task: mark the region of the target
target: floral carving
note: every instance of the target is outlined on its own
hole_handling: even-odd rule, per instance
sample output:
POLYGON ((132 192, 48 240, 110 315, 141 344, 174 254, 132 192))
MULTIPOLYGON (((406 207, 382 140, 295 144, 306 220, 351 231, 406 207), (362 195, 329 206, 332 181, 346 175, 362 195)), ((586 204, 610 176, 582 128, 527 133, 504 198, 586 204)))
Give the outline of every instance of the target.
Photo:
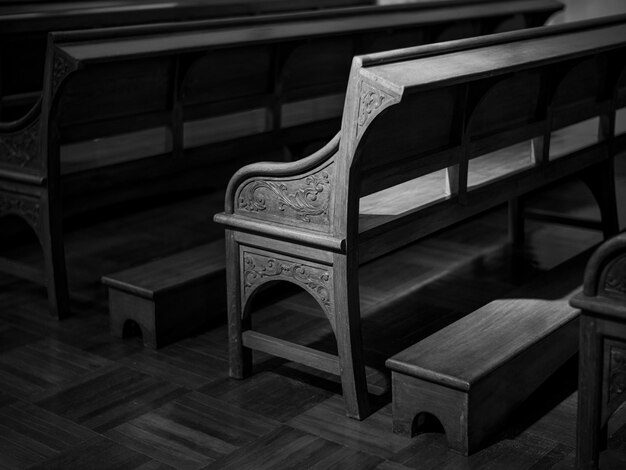
POLYGON ((605 290, 616 294, 625 295, 626 293, 626 257, 621 257, 611 265, 606 276, 605 286, 605 290))
POLYGON ((276 200, 278 210, 283 212, 287 209, 291 209, 301 221, 311 222, 311 216, 327 216, 329 207, 330 183, 328 171, 323 170, 296 182, 296 186, 291 189, 288 183, 282 181, 256 180, 246 185, 239 194, 238 201, 238 209, 254 212, 266 211, 268 207, 268 198, 276 200))
POLYGON ((398 101, 397 98, 379 89, 364 81, 362 81, 360 87, 360 98, 357 123, 358 123, 358 131, 359 137, 363 132, 373 117, 388 106, 398 101))
POLYGON ((40 204, 36 201, 30 200, 4 193, 0 193, 0 215, 15 214, 20 216, 29 222, 33 228, 38 229, 40 222, 40 204))
POLYGON ((610 353, 609 382, 609 403, 613 403, 614 400, 620 398, 626 390, 626 350, 614 347, 612 347, 610 353))
POLYGON ((305 263, 292 261, 264 255, 259 253, 243 252, 244 271, 243 280, 243 288, 245 296, 249 295, 255 287, 269 280, 287 280, 292 281, 304 288, 313 295, 323 307, 327 314, 333 316, 333 305, 331 297, 332 283, 332 275, 329 270, 309 265, 305 263))
POLYGON ((67 75, 71 72, 76 68, 74 63, 69 60, 65 55, 58 53, 54 57, 52 76, 52 94, 56 93, 58 88, 67 75))
POLYGON ((3 135, 0 139, 0 161, 24 168, 32 168, 38 166, 39 160, 39 118, 25 128, 19 131, 3 135))

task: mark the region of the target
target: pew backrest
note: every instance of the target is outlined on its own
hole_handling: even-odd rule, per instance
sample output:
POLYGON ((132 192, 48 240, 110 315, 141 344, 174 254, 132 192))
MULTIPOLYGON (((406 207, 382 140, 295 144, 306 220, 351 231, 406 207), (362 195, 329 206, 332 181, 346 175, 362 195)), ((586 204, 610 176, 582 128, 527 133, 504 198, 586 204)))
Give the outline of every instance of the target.
POLYGON ((362 263, 475 214, 608 159, 626 147, 626 134, 615 135, 616 114, 626 106, 626 15, 609 18, 521 31, 355 57, 347 90, 340 134, 323 150, 295 164, 260 164, 241 169, 231 180, 226 197, 226 215, 217 219, 229 225, 336 249, 357 249, 362 263), (592 131, 580 132, 579 124, 592 131))
POLYGON ((87 0, 70 2, 57 1, 43 2, 0 2, 0 120, 15 115, 33 102, 41 88, 46 46, 46 37, 49 32, 183 21, 200 20, 303 11, 311 11, 326 8, 339 8, 370 4, 371 0, 288 0, 145 0, 122 2, 114 1, 87 0))
POLYGON ((476 34, 504 28, 533 24, 561 7, 557 2, 538 0, 518 0, 499 7, 500 2, 482 0, 444 7, 441 3, 428 8, 422 5, 345 9, 250 18, 125 27, 51 34, 48 42, 42 99, 27 115, 13 123, 0 125, 1 166, 4 175, 25 174, 42 180, 59 173, 60 142, 69 145, 126 132, 160 129, 146 139, 152 147, 147 151, 150 156, 172 154, 180 156, 184 147, 201 147, 191 134, 194 129, 202 142, 229 141, 263 133, 265 140, 274 139, 278 129, 306 124, 294 103, 313 97, 335 98, 329 113, 316 120, 339 118, 350 57, 358 52, 379 50, 392 45, 401 46, 458 34, 459 25, 476 34), (237 127, 236 123, 242 120, 253 125, 237 127))

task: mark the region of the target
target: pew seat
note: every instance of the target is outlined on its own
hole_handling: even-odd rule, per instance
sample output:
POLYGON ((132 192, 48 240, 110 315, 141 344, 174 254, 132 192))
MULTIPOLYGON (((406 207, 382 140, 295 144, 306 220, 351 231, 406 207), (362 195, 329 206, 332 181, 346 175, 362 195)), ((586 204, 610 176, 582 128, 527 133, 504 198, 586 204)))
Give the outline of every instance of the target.
POLYGON ((502 425, 518 405, 566 361, 578 351, 578 323, 579 311, 568 304, 569 297, 579 289, 585 264, 591 253, 586 252, 539 276, 530 283, 507 294, 505 298, 495 300, 388 359, 386 363, 392 374, 393 432, 412 437, 416 430, 416 419, 422 412, 433 415, 442 423, 450 448, 464 455, 472 454, 502 425))
POLYGON ((224 241, 220 240, 191 249, 113 274, 103 276, 102 283, 108 287, 111 335, 123 339, 129 320, 137 324, 141 330, 144 346, 155 350, 188 335, 200 332, 204 328, 225 319, 225 306, 224 241))

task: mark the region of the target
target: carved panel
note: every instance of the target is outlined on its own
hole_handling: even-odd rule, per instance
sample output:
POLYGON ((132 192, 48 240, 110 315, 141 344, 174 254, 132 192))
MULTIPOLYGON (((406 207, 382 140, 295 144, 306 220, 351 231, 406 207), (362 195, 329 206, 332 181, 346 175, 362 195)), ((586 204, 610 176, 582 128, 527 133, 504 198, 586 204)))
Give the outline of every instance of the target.
POLYGON ((626 296, 626 256, 622 256, 611 262, 606 271, 604 289, 607 293, 618 294, 616 295, 626 296))
POLYGON ((5 134, 0 137, 0 162, 25 168, 41 168, 39 154, 39 128, 40 122, 38 118, 21 131, 5 134))
POLYGON ((17 215, 25 219, 38 233, 40 226, 40 205, 38 201, 24 198, 10 193, 0 192, 0 216, 11 214, 17 215))
POLYGON ((249 298, 250 294, 261 284, 274 280, 281 280, 294 282, 312 295, 320 304, 334 327, 334 308, 332 296, 333 288, 333 275, 330 269, 300 261, 295 261, 248 251, 243 251, 243 289, 244 300, 249 298))
POLYGON ((54 57, 53 67, 52 74, 52 95, 54 95, 60 85, 67 75, 76 69, 76 64, 63 54, 57 52, 54 57))
POLYGON ((610 347, 610 359, 608 383, 608 397, 609 409, 615 409, 626 397, 626 368, 626 349, 614 346, 610 347))
POLYGON ((327 167, 317 172, 297 179, 288 180, 264 179, 253 180, 247 183, 240 191, 237 198, 237 209, 251 213, 265 213, 269 218, 280 219, 290 218, 305 224, 329 225, 329 210, 331 191, 331 168, 327 167))
POLYGON ((357 124, 357 139, 359 139, 375 116, 389 106, 399 101, 398 97, 392 95, 384 91, 377 88, 371 84, 365 81, 360 81, 360 97, 357 124))

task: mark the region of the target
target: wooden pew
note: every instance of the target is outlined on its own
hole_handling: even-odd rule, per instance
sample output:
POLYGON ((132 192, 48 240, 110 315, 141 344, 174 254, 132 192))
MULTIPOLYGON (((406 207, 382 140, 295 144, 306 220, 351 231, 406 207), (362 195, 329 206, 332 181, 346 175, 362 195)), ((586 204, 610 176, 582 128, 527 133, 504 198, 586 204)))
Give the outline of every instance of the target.
MULTIPOLYGON (((222 187, 233 168, 258 159, 263 152, 330 136, 338 126, 351 57, 356 53, 437 40, 465 34, 479 34, 531 24, 559 7, 558 3, 533 0, 521 0, 503 3, 495 1, 337 10, 226 20, 143 26, 51 34, 47 51, 42 98, 27 114, 15 122, 0 124, 0 214, 15 214, 26 220, 38 235, 43 249, 51 314, 66 316, 68 308, 62 229, 61 194, 72 210, 92 210, 105 204, 178 191, 222 187)), ((36 282, 43 279, 38 272, 4 261, 3 266, 36 282)))
MULTIPOLYGON (((626 399, 626 233, 622 233, 606 242, 595 252, 587 265, 584 278, 584 290, 571 299, 571 306, 581 309, 578 403, 576 468, 580 470, 595 470, 599 468, 600 460, 600 450, 606 446, 608 420, 626 399)), ((618 468, 614 464, 605 468, 618 468)))
POLYGON ((190 20, 230 17, 332 8, 371 4, 370 0, 160 0, 116 1, 111 0, 55 1, 39 2, 30 0, 18 2, 0 2, 0 120, 8 122, 36 100, 41 91, 47 34, 52 31, 59 31, 190 20))
POLYGON ((615 233, 618 227, 612 156, 626 147, 626 135, 614 135, 615 111, 626 106, 626 16, 527 30, 358 57, 353 61, 340 133, 320 151, 298 162, 254 164, 240 169, 228 184, 224 212, 214 219, 226 226, 228 302, 231 376, 241 378, 251 373, 253 348, 341 375, 347 415, 362 419, 369 413, 361 339, 358 279, 358 266, 466 218, 581 171, 599 204, 605 234, 615 233), (312 295, 328 318, 336 336, 338 357, 257 333, 251 329, 250 300, 265 283, 280 281, 294 283, 312 295), (590 135, 569 127, 593 118, 590 135))

